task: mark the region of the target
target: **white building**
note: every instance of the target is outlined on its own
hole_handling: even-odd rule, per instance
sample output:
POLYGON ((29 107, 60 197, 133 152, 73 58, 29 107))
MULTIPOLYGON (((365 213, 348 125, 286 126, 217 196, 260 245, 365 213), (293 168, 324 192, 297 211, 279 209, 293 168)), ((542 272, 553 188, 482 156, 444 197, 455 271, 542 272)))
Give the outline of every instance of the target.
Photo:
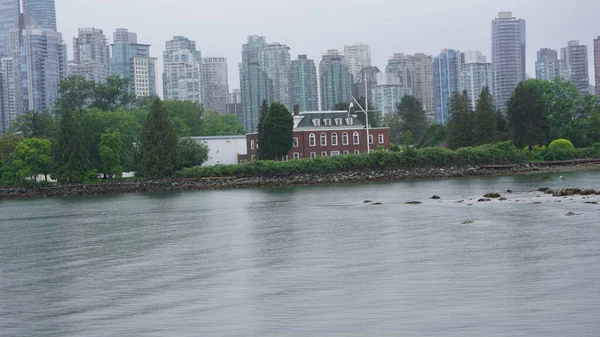
POLYGON ((204 107, 205 111, 212 110, 218 111, 222 114, 227 113, 229 95, 228 76, 227 59, 223 57, 208 57, 203 59, 203 76, 204 98, 204 107))
POLYGON ((486 62, 486 58, 480 51, 472 51, 465 53, 465 63, 461 65, 459 92, 466 90, 472 107, 474 108, 481 92, 484 87, 488 87, 491 93, 493 93, 493 79, 492 64, 486 62))
POLYGON ((150 97, 154 95, 155 85, 157 81, 156 75, 157 67, 157 59, 152 57, 137 56, 133 58, 133 76, 132 80, 133 86, 133 94, 137 97, 150 97))
POLYGON ((171 40, 166 42, 166 50, 163 54, 163 83, 164 99, 175 100, 187 100, 204 103, 203 70, 201 52, 196 49, 196 43, 182 36, 176 36, 171 40))
POLYGON ((370 46, 362 43, 358 43, 350 45, 344 45, 344 53, 346 64, 349 70, 353 77, 355 83, 361 82, 362 70, 364 68, 372 65, 371 62, 371 53, 370 46))
POLYGON ((201 166, 227 165, 239 163, 238 158, 239 155, 247 155, 246 135, 240 135, 238 136, 223 136, 201 137, 192 137, 195 141, 208 147, 209 151, 208 160, 201 166))
POLYGON ((263 51, 263 66, 268 78, 273 82, 273 96, 272 101, 281 103, 286 106, 288 110, 292 111, 293 108, 292 103, 291 81, 292 75, 290 49, 287 45, 283 45, 279 43, 273 43, 266 46, 263 51))
POLYGON ((578 40, 573 40, 568 42, 567 47, 561 49, 561 57, 564 63, 567 79, 571 81, 577 88, 580 95, 585 95, 589 94, 589 75, 588 52, 587 45, 580 45, 578 40))
POLYGON ((69 76, 80 76, 89 81, 101 82, 105 80, 109 73, 110 48, 106 37, 101 29, 91 28, 80 28, 78 31, 78 36, 73 38, 73 61, 69 63, 69 76))

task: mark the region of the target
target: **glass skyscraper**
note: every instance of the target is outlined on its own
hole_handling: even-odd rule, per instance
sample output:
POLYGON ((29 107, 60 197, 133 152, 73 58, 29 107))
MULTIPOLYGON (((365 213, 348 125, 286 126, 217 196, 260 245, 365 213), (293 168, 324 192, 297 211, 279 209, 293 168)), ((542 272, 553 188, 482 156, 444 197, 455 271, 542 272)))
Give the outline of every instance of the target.
POLYGON ((36 21, 38 25, 44 28, 56 31, 57 29, 56 17, 55 0, 23 0, 23 12, 28 14, 36 21))
POLYGON ((520 82, 526 79, 526 24, 525 20, 514 18, 511 12, 501 12, 496 19, 492 21, 492 61, 494 81, 494 86, 493 91, 496 104, 498 109, 504 112, 506 104, 511 97, 514 90, 520 82))
POLYGON ((130 93, 141 97, 157 95, 156 87, 157 77, 157 59, 150 56, 150 45, 137 43, 137 34, 131 33, 126 29, 117 29, 114 34, 114 39, 115 43, 111 44, 112 55, 110 61, 110 75, 116 75, 130 80, 130 93))
POLYGON ((242 45, 242 61, 239 66, 240 76, 240 84, 242 101, 243 117, 243 123, 248 133, 256 132, 258 124, 260 107, 264 99, 271 104, 273 97, 273 80, 268 77, 264 65, 263 53, 267 45, 265 36, 252 35, 248 37, 247 43, 242 45))
POLYGON ((208 57, 203 59, 203 75, 204 97, 204 106, 205 110, 215 110, 223 114, 227 113, 228 107, 229 95, 228 74, 227 59, 223 57, 208 57))
POLYGON ((461 66, 464 62, 464 54, 452 49, 443 49, 439 56, 434 58, 433 74, 434 80, 435 121, 437 124, 446 124, 450 117, 449 105, 451 96, 459 90, 460 82, 460 74, 461 66))
POLYGON ((7 56, 11 55, 11 45, 12 47, 11 38, 11 31, 17 28, 19 23, 19 17, 20 11, 19 0, 0 0, 0 57, 7 56))
POLYGON ((203 80, 203 69, 201 52, 197 50, 195 41, 190 40, 182 36, 176 36, 171 40, 166 42, 166 50, 163 54, 163 91, 165 99, 174 100, 188 100, 200 103, 204 103, 203 80))
POLYGON ((299 55, 297 60, 291 61, 292 73, 292 103, 299 105, 300 112, 313 111, 318 111, 318 82, 315 62, 311 59, 307 59, 307 55, 299 55))
POLYGON ((89 81, 101 82, 105 80, 109 73, 109 62, 110 48, 106 37, 101 29, 91 28, 81 28, 78 32, 78 36, 73 38, 73 62, 69 62, 69 76, 80 76, 89 81))
POLYGON ((337 50, 328 50, 327 54, 323 55, 320 65, 321 99, 321 107, 323 111, 328 111, 333 109, 336 104, 350 102, 352 93, 353 81, 353 77, 346 64, 344 56, 337 50))
POLYGON ((493 87, 492 64, 486 62, 486 58, 480 51, 470 51, 465 53, 465 63, 461 65, 460 82, 459 92, 467 91, 471 106, 474 108, 484 87, 488 87, 490 93, 493 92, 493 87))

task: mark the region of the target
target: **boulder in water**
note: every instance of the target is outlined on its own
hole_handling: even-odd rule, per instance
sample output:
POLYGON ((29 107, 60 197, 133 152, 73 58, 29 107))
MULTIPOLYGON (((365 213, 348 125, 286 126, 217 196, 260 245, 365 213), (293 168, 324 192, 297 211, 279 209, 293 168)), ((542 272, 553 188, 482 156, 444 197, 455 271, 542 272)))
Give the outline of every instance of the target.
POLYGON ((545 192, 549 190, 551 188, 547 187, 541 187, 536 191, 541 192, 545 192))
POLYGON ((580 215, 580 214, 572 212, 568 212, 565 216, 575 216, 580 215))
POLYGON ((477 201, 479 202, 489 202, 492 200, 488 198, 482 198, 477 201))
POLYGON ((406 204, 415 205, 422 204, 422 202, 418 201, 408 201, 410 202, 406 202, 406 204))
POLYGON ((437 200, 441 199, 441 197, 437 195, 435 195, 431 197, 432 198, 430 199, 437 200))
POLYGON ((484 198, 491 198, 496 199, 501 197, 502 196, 498 193, 489 193, 484 195, 484 198))

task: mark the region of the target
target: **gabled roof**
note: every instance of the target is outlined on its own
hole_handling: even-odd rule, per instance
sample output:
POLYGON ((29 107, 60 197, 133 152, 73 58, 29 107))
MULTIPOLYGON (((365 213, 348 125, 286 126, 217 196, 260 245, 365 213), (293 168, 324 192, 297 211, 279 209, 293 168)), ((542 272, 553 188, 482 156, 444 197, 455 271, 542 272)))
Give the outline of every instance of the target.
POLYGON ((331 129, 355 129, 364 128, 364 124, 354 115, 349 115, 348 111, 319 111, 315 112, 304 112, 294 117, 294 130, 303 129, 324 129, 322 130, 331 129), (331 126, 326 126, 324 120, 331 120, 331 126), (336 125, 335 119, 341 119, 341 125, 336 125), (316 126, 313 120, 319 120, 319 124, 316 126), (352 122, 349 124, 349 119, 352 122))

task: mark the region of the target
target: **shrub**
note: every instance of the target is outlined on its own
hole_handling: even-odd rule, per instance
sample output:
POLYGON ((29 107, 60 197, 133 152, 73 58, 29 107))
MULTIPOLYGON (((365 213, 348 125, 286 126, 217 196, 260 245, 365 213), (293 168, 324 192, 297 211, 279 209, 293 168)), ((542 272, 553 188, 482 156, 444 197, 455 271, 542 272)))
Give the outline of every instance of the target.
POLYGON ((557 139, 550 143, 548 147, 548 149, 552 151, 561 150, 574 150, 575 148, 573 144, 568 140, 564 139, 557 139))

